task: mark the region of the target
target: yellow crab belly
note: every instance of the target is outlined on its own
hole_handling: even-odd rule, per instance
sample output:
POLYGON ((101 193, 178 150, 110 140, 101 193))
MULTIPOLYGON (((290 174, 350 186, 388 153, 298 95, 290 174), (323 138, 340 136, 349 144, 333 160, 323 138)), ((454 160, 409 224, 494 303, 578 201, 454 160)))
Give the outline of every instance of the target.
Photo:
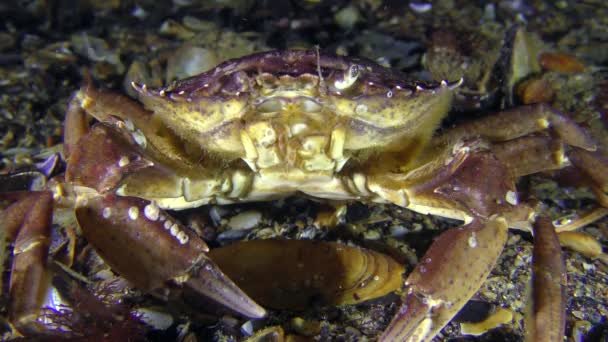
POLYGON ((249 201, 259 201, 280 198, 290 196, 298 193, 302 193, 317 198, 325 198, 335 200, 347 200, 356 198, 345 185, 342 179, 334 173, 314 172, 308 172, 297 169, 291 169, 287 171, 271 170, 262 170, 254 176, 250 193, 242 200, 249 201))

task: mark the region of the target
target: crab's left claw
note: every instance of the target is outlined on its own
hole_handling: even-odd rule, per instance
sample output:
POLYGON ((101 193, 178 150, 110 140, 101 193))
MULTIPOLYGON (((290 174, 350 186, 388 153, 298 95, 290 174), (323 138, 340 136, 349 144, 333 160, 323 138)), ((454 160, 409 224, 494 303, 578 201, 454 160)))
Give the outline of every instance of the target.
POLYGON ((205 254, 208 250, 207 246, 196 234, 175 221, 153 202, 133 197, 122 197, 111 194, 105 195, 96 194, 89 197, 79 198, 76 210, 77 219, 85 236, 105 261, 115 270, 139 288, 150 291, 164 287, 167 282, 191 287, 202 295, 244 316, 252 318, 262 318, 265 314, 265 310, 252 300, 229 279, 205 254))
MULTIPOLYGON (((407 174, 402 178, 392 177, 392 183, 384 179, 382 184, 376 179, 372 186, 387 193, 387 184, 415 185, 404 188, 408 196, 408 207, 421 211, 433 211, 457 218, 459 212, 467 223, 462 227, 444 232, 434 242, 405 282, 406 292, 400 309, 380 340, 385 341, 430 341, 458 312, 480 287, 494 266, 507 240, 508 225, 530 220, 533 216, 530 208, 518 203, 511 170, 524 168, 519 166, 510 168, 492 153, 474 144, 464 144, 445 164, 436 164, 435 168, 415 170, 411 174, 420 181, 412 181, 407 174)), ((560 267, 559 246, 552 226, 542 219, 534 226, 535 240, 535 288, 548 290, 534 292, 535 309, 534 326, 535 336, 563 336, 563 315, 560 319, 560 309, 563 310, 564 296, 561 286, 563 267, 560 267)))
POLYGON ((439 332, 477 291, 491 270, 502 250, 507 238, 507 223, 503 218, 491 220, 476 219, 462 228, 445 231, 432 245, 423 258, 421 262, 406 280, 407 293, 397 314, 380 339, 382 341, 429 341, 439 332))
MULTIPOLYGON (((487 277, 498 259, 507 240, 508 222, 502 214, 510 211, 513 207, 509 194, 514 194, 515 187, 502 163, 474 143, 463 145, 446 164, 436 164, 437 168, 433 170, 429 169, 411 174, 424 181, 401 180, 402 184, 415 184, 406 188, 410 208, 431 211, 446 208, 442 213, 458 218, 459 212, 468 223, 459 228, 446 231, 436 239, 406 281, 406 292, 400 309, 380 340, 385 341, 430 341, 458 312, 475 293, 487 277)), ((374 187, 379 188, 380 184, 375 182, 374 187)))

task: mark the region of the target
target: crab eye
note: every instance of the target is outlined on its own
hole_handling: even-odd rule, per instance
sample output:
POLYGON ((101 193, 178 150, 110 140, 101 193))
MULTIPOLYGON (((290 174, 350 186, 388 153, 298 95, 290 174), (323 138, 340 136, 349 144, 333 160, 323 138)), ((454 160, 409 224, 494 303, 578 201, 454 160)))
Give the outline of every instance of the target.
POLYGON ((337 79, 334 83, 334 87, 339 90, 343 90, 348 88, 352 86, 356 81, 359 76, 359 69, 358 65, 354 64, 349 67, 349 69, 345 71, 341 79, 337 79))

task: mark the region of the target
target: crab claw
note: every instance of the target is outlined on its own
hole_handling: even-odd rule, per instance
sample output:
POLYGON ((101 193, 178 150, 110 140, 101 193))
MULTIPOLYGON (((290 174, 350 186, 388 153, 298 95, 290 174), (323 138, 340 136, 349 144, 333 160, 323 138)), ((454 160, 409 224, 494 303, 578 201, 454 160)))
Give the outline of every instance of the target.
POLYGON ((252 318, 262 318, 265 314, 265 310, 252 300, 229 279, 205 254, 208 250, 207 245, 196 234, 175 221, 153 202, 134 197, 122 197, 110 194, 104 196, 96 194, 79 198, 77 203, 76 216, 84 235, 104 260, 115 270, 139 288, 148 291, 162 288, 169 282, 190 287, 204 296, 244 316, 252 318))
POLYGON ((440 166, 429 180, 409 189, 411 203, 429 205, 441 204, 446 208, 462 210, 465 214, 466 224, 456 229, 447 230, 436 239, 406 281, 406 293, 402 300, 402 304, 395 317, 379 341, 430 341, 458 312, 475 293, 486 279, 496 262, 507 240, 508 221, 503 215, 511 212, 514 208, 514 185, 502 163, 490 153, 486 152, 473 141, 459 149, 450 162, 440 166))
POLYGON ((507 238, 507 223, 502 217, 492 220, 476 219, 459 229, 447 230, 437 239, 426 253, 421 262, 406 280, 407 292, 396 315, 380 339, 380 341, 430 341, 452 318, 474 294, 487 277, 502 250, 507 238))

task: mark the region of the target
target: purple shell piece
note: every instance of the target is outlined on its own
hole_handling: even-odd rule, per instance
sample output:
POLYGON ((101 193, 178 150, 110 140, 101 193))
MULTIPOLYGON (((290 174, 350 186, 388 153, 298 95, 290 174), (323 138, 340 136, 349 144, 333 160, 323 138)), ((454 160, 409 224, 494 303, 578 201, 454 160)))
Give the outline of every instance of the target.
POLYGON ((58 153, 55 153, 43 160, 34 164, 36 169, 40 172, 44 174, 47 178, 51 176, 59 168, 61 159, 58 153))

